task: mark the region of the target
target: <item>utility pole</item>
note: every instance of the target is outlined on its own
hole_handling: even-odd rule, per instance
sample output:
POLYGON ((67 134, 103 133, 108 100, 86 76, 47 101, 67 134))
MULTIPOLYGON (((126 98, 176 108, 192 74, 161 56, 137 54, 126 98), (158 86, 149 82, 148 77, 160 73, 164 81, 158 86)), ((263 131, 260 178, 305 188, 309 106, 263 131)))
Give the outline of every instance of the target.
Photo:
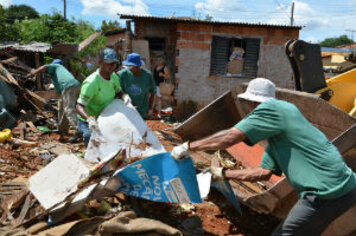
POLYGON ((64 4, 64 11, 63 9, 64 15, 64 20, 66 20, 66 0, 63 0, 64 4))
POLYGON ((291 16, 290 23, 292 27, 294 23, 294 4, 296 3, 292 2, 291 11, 291 16))
POLYGON ((349 29, 345 29, 346 32, 351 32, 351 38, 353 42, 354 40, 354 34, 356 31, 356 30, 349 29))

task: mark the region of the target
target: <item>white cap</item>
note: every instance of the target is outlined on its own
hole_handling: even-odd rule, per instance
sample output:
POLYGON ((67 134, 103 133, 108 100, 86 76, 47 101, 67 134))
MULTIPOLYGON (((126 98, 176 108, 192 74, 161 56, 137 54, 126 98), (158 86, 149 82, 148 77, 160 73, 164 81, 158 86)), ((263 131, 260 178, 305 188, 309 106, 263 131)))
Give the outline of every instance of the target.
POLYGON ((263 102, 271 99, 275 99, 275 84, 269 80, 264 78, 257 78, 250 81, 247 88, 245 93, 239 94, 238 97, 241 98, 248 100, 262 103, 263 102))

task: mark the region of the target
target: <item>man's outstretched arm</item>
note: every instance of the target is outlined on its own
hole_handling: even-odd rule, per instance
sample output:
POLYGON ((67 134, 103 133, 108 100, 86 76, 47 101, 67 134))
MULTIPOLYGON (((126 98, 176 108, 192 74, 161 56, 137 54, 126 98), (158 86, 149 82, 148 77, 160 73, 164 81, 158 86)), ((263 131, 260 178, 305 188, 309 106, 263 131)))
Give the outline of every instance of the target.
POLYGON ((216 150, 225 149, 233 145, 242 141, 246 138, 245 134, 243 133, 239 130, 233 127, 232 128, 220 131, 212 135, 202 139, 195 141, 191 142, 189 150, 193 151, 206 150, 216 150))
POLYGON ((242 141, 246 138, 245 134, 233 127, 232 128, 220 131, 212 135, 207 137, 200 140, 194 141, 190 143, 187 142, 174 148, 171 153, 171 155, 175 160, 179 160, 188 155, 188 151, 195 151, 214 150, 225 149, 233 145, 242 141))

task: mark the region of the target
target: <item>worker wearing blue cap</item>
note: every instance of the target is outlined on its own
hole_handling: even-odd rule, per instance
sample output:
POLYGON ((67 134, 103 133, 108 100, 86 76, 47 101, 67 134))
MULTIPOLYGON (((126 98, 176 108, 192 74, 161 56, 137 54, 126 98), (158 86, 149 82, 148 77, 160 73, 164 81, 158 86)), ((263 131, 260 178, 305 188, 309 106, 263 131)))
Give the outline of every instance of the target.
POLYGON ((85 147, 87 147, 93 130, 99 130, 99 128, 96 120, 104 109, 110 104, 115 97, 120 98, 127 104, 132 102, 127 94, 123 94, 120 87, 119 80, 115 72, 119 62, 115 51, 111 48, 107 48, 101 52, 99 56, 99 68, 85 79, 83 82, 76 107, 79 119, 79 128, 82 133, 85 147))
POLYGON ((80 88, 80 82, 64 67, 61 59, 54 59, 51 64, 44 65, 36 69, 32 70, 29 76, 33 76, 45 72, 49 75, 56 91, 61 97, 58 101, 58 130, 61 135, 59 140, 63 141, 64 139, 63 134, 68 133, 69 128, 68 121, 72 127, 75 131, 73 136, 69 140, 69 142, 75 142, 80 137, 80 133, 78 130, 78 122, 76 110, 75 108, 76 100, 79 94, 80 88))
POLYGON ((152 73, 148 70, 141 68, 145 63, 141 59, 139 54, 135 53, 127 54, 127 60, 123 61, 123 65, 127 67, 119 72, 119 77, 120 83, 122 90, 130 96, 132 103, 137 109, 141 116, 144 118, 152 116, 153 99, 156 92, 156 86, 152 76, 152 73), (148 98, 148 94, 152 95, 148 98))

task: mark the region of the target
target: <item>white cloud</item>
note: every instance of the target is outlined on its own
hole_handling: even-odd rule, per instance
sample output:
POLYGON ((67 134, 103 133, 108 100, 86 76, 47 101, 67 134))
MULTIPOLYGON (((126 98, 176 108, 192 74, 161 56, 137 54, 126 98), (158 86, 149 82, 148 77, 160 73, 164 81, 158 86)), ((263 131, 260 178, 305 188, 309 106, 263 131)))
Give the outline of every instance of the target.
POLYGON ((236 20, 238 14, 239 16, 239 12, 244 11, 248 8, 247 7, 239 2, 239 0, 203 0, 203 1, 196 3, 194 7, 198 14, 202 14, 202 16, 207 15, 213 16, 215 20, 236 20))
MULTIPOLYGON (((315 29, 327 26, 329 23, 329 19, 322 17, 322 12, 314 9, 307 3, 299 1, 294 1, 295 4, 294 9, 294 25, 305 26, 304 30, 315 30, 315 29)), ((290 5, 287 9, 279 7, 276 9, 282 13, 283 13, 269 20, 268 19, 268 23, 282 24, 286 24, 286 17, 290 17, 291 7, 290 5)))
POLYGON ((147 5, 141 0, 85 0, 80 0, 84 8, 82 12, 83 15, 97 15, 111 17, 117 17, 117 14, 130 14, 145 15, 149 15, 149 10, 147 5))
POLYGON ((0 5, 1 5, 6 8, 7 7, 11 5, 12 4, 12 0, 0 0, 0 5))

